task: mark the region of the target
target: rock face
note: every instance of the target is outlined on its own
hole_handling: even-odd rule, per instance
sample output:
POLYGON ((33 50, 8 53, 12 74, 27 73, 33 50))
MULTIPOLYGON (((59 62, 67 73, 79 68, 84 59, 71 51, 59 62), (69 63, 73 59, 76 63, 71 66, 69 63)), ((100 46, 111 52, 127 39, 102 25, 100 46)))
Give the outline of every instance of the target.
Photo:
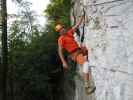
MULTIPOLYGON (((85 39, 84 43, 86 44, 87 48, 91 48, 91 52, 89 54, 90 63, 92 67, 92 74, 97 88, 95 94, 92 94, 92 97, 84 95, 83 86, 82 80, 78 77, 76 79, 76 93, 75 100, 133 100, 133 93, 132 95, 133 89, 133 29, 133 0, 73 0, 74 4, 74 6, 72 10, 75 13, 77 20, 82 13, 82 9, 84 8, 86 13, 85 28, 85 39)), ((82 32, 82 24, 80 28, 82 32)))

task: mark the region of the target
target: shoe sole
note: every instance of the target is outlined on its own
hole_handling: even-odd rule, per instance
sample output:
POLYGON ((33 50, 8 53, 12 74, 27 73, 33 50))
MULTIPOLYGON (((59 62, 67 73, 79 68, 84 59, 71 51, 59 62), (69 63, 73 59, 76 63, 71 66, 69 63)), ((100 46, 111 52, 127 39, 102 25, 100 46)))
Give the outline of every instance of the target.
POLYGON ((94 91, 95 93, 96 87, 95 87, 88 93, 87 94, 89 95, 93 93, 94 91))

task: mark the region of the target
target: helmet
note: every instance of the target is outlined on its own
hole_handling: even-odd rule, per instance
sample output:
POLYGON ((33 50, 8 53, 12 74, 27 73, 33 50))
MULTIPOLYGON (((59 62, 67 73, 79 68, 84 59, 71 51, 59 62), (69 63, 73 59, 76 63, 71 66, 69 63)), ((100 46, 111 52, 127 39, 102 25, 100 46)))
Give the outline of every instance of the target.
POLYGON ((55 26, 55 30, 58 32, 64 27, 60 24, 58 24, 55 26))

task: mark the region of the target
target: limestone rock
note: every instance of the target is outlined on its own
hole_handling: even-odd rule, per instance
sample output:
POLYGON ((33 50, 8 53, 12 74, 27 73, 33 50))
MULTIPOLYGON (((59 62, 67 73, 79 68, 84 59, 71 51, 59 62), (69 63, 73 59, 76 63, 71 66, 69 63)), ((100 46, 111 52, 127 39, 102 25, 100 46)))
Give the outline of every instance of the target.
POLYGON ((93 94, 94 97, 92 99, 88 99, 88 97, 84 95, 82 85, 82 81, 78 78, 76 78, 76 85, 77 83, 75 100, 128 100, 132 100, 133 96, 132 91, 133 93, 133 30, 132 32, 133 26, 133 1, 131 0, 73 0, 74 3, 75 1, 74 10, 75 14, 76 12, 77 18, 81 13, 83 8, 84 8, 86 12, 85 39, 85 43, 88 48, 91 48, 91 52, 89 55, 90 62, 92 67, 92 71, 93 77, 95 81, 96 87, 97 87, 95 95, 93 94), (98 26, 99 28, 95 27, 98 26), (86 21, 89 20, 91 21, 86 21))

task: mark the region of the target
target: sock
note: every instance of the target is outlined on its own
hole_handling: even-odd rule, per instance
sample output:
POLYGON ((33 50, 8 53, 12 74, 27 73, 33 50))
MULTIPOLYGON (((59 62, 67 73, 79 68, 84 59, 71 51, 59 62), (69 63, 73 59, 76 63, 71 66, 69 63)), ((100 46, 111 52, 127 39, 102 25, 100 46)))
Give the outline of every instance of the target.
POLYGON ((83 73, 87 73, 85 74, 89 73, 90 69, 89 62, 87 60, 83 65, 83 73))

